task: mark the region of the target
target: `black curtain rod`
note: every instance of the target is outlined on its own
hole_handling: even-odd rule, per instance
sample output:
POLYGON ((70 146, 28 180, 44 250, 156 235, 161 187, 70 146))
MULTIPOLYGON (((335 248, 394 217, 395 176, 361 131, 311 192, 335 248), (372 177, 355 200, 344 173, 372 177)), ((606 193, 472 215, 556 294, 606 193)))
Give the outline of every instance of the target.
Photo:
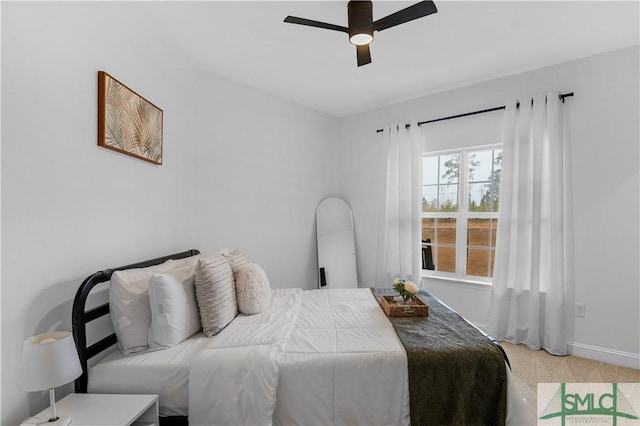
MULTIPOLYGON (((501 110, 503 110, 507 107, 504 105, 502 106, 496 107, 455 115, 435 119, 424 121, 419 122, 416 124, 420 125, 442 121, 458 118, 479 114, 491 112, 501 110)), ((575 93, 572 92, 568 93, 559 95, 559 99, 564 103, 565 97, 573 97, 575 93)), ((379 129, 375 132, 379 133, 384 131, 384 129, 379 129)), ((410 124, 406 124, 406 128, 410 128, 410 124)), ((517 107, 520 106, 518 102, 517 107)))

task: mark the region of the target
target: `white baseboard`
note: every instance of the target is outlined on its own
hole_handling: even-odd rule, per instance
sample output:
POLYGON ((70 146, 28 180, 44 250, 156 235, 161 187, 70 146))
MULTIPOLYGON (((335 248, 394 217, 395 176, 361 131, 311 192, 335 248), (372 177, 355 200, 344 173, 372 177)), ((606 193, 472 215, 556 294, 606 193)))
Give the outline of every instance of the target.
MULTIPOLYGON (((573 342, 567 342, 568 352, 571 355, 608 363, 629 368, 640 369, 640 354, 636 354, 627 352, 573 342)), ((483 324, 474 322, 473 324, 477 327, 486 332, 485 330, 486 324, 483 324)))
POLYGON ((637 354, 621 351, 600 347, 573 342, 568 342, 567 344, 569 354, 581 357, 604 362, 630 368, 640 369, 640 354, 637 354))

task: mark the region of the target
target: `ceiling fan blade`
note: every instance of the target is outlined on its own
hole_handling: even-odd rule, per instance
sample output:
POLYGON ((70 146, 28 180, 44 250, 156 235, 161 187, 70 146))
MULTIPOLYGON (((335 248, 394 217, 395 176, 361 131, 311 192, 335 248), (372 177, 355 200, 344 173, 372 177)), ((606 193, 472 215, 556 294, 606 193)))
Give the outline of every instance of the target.
POLYGON ((437 9, 433 1, 422 1, 413 5, 392 14, 378 20, 373 23, 374 30, 381 31, 392 27, 401 24, 426 16, 437 12, 437 9))
POLYGON ((308 19, 290 16, 287 16, 284 20, 284 22, 295 24, 303 25, 320 28, 338 31, 344 32, 348 33, 348 28, 341 26, 308 19))
POLYGON ((357 54, 357 59, 358 67, 361 66, 371 63, 371 58, 369 45, 358 45, 356 46, 357 54))

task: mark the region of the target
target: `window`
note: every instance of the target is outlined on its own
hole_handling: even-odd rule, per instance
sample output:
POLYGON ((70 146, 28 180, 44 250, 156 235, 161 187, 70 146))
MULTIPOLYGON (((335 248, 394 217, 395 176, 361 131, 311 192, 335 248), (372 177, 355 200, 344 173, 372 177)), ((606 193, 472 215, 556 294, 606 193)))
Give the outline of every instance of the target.
POLYGON ((482 147, 442 153, 425 153, 423 158, 422 195, 422 266, 425 273, 431 275, 490 282, 493 272, 499 204, 499 197, 502 151, 499 147, 482 147))

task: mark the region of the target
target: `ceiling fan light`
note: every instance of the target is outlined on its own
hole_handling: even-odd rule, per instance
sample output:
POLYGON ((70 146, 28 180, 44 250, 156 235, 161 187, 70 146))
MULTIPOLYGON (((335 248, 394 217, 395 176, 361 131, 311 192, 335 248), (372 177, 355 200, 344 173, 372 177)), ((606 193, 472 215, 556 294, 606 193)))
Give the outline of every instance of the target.
POLYGON ((373 36, 372 34, 364 33, 358 33, 350 36, 350 42, 355 45, 366 45, 370 44, 373 40, 373 36))
POLYGON ((348 2, 348 31, 350 43, 357 46, 367 45, 373 41, 373 34, 372 1, 357 1, 353 0, 348 2))

